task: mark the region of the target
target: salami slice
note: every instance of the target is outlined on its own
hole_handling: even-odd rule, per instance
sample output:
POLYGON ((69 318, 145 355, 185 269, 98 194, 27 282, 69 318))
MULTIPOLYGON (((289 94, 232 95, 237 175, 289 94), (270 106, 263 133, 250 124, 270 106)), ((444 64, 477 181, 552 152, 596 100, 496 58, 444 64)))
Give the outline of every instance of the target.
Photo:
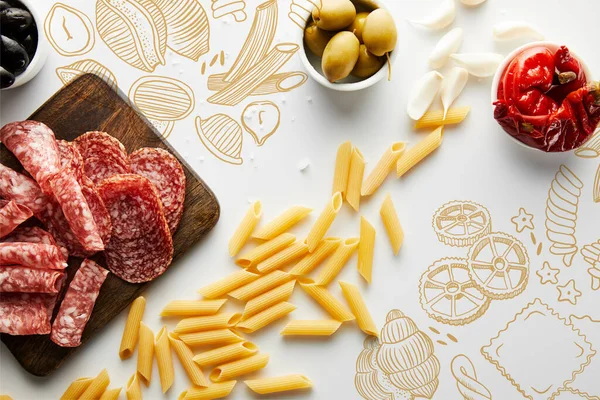
POLYGON ((35 227, 20 227, 16 229, 10 234, 0 240, 2 242, 8 242, 12 243, 17 242, 23 242, 45 244, 59 247, 64 260, 65 262, 69 256, 66 248, 58 246, 57 242, 51 234, 41 228, 33 226, 35 227))
POLYGON ((0 196, 8 200, 13 200, 22 205, 26 206, 36 215, 44 211, 48 202, 48 198, 42 191, 38 184, 32 179, 5 166, 0 163, 0 196))
POLYGON ((14 200, 12 200, 3 205, 0 211, 0 238, 5 237, 21 224, 34 215, 31 210, 25 206, 17 204, 14 200))
POLYGON ((125 148, 121 142, 107 133, 98 131, 91 131, 84 134, 75 139, 73 143, 76 145, 80 153, 85 160, 91 157, 113 157, 119 160, 122 164, 126 165, 127 161, 127 153, 125 148))
POLYGON ((50 333, 51 329, 50 320, 56 296, 51 294, 37 293, 0 293, 0 332, 12 335, 38 335, 50 333))
POLYGON ((84 172, 84 163, 83 158, 79 152, 77 147, 73 143, 63 140, 58 140, 57 143, 59 151, 61 164, 61 170, 66 168, 72 170, 75 175, 80 183, 84 172))
POLYGON ((62 281, 65 277, 65 273, 61 271, 56 270, 32 268, 19 266, 0 266, 0 293, 10 292, 31 293, 58 293, 62 286, 62 281))
POLYGON ((65 269, 67 265, 60 250, 57 246, 36 243, 16 242, 4 242, 0 244, 0 265, 17 265, 35 268, 60 270, 65 269))
POLYGON ((81 185, 81 189, 90 209, 97 227, 98 231, 103 243, 105 245, 109 242, 112 228, 110 217, 102 199, 100 197, 93 182, 85 176, 82 176, 81 185))
POLYGON ((182 215, 184 206, 186 178, 182 167, 177 159, 170 152, 157 148, 142 148, 129 155, 129 164, 132 172, 145 177, 149 179, 157 189, 160 197, 171 234, 176 231, 182 215))
POLYGON ((90 157, 85 159, 84 166, 85 175, 92 180, 94 184, 98 184, 103 180, 119 174, 126 174, 130 172, 129 167, 121 161, 119 161, 116 157, 110 156, 104 157, 90 157))
POLYGON ((73 232, 64 214, 60 205, 54 200, 47 204, 48 205, 41 219, 50 233, 59 245, 67 249, 69 255, 76 257, 85 258, 90 256, 95 253, 85 250, 73 232))
POLYGON ((155 188, 149 180, 138 175, 120 175, 105 180, 98 186, 98 190, 110 214, 112 223, 112 233, 111 240, 104 251, 108 269, 117 276, 126 281, 134 283, 150 281, 164 273, 171 263, 173 252, 173 244, 167 222, 164 216, 162 205, 155 188))
POLYGON ((86 259, 82 263, 72 280, 61 304, 57 315, 52 326, 52 330, 50 338, 53 342, 62 347, 75 347, 81 345, 81 338, 85 327, 91 315, 101 287, 109 273, 93 261, 86 259))

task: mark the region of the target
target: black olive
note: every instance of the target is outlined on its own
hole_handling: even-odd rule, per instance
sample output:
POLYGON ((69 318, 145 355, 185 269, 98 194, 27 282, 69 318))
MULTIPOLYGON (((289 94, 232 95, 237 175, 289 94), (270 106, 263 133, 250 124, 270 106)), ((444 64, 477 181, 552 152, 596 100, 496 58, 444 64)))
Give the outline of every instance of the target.
POLYGON ((31 14, 27 11, 23 9, 11 7, 0 11, 0 23, 3 32, 14 33, 22 32, 29 27, 32 23, 33 19, 31 14))
POLYGON ((3 0, 0 0, 0 11, 2 11, 3 10, 11 7, 11 5, 7 2, 3 0))
POLYGON ((29 34, 19 41, 21 44, 25 49, 28 55, 30 60, 33 59, 37 46, 37 34, 29 34))
POLYGON ((10 71, 17 76, 26 69, 29 64, 29 57, 24 47, 16 41, 6 36, 1 35, 1 47, 0 56, 1 66, 10 71))
POLYGON ((15 76, 13 74, 2 67, 0 67, 0 88, 5 88, 9 87, 13 84, 15 80, 15 76))

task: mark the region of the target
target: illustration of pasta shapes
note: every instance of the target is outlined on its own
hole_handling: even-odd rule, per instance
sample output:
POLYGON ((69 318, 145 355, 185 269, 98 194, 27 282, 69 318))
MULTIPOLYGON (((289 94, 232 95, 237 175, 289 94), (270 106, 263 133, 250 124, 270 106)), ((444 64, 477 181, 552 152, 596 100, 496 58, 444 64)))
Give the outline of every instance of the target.
POLYGON ((306 22, 311 14, 314 8, 321 8, 321 0, 292 0, 290 4, 290 10, 288 16, 292 22, 294 22, 300 29, 304 30, 306 26, 306 22))
POLYGON ((87 73, 91 73, 99 77, 107 83, 113 90, 117 90, 118 87, 116 78, 113 73, 104 66, 96 61, 91 59, 84 59, 63 67, 57 67, 56 72, 59 78, 65 85, 80 76, 87 73))
POLYGON ((579 201, 583 184, 579 178, 569 169, 565 165, 561 165, 551 184, 546 204, 546 234, 548 238, 552 243, 549 251, 553 254, 562 256, 563 262, 566 266, 571 266, 574 257, 578 250, 576 237, 575 236, 579 201))
POLYGON ((586 245, 582 247, 581 253, 587 263, 591 265, 591 268, 587 270, 591 277, 591 286, 592 290, 600 290, 600 239, 597 242, 586 245))
POLYGON ((99 35, 113 53, 130 65, 144 71, 153 72, 157 66, 165 64, 165 55, 167 44, 167 26, 164 18, 160 10, 152 0, 97 0, 96 7, 96 24, 99 35))
POLYGON ((266 141, 270 137, 276 132, 280 124, 280 111, 277 105, 270 101, 258 101, 249 104, 244 110, 242 114, 242 125, 250 134, 258 146, 262 146, 266 141))
POLYGON ((176 79, 162 76, 145 76, 134 82, 129 92, 129 97, 132 103, 146 116, 150 119, 165 121, 172 121, 184 119, 191 113, 195 105, 195 100, 193 91, 188 85, 176 79))
POLYGON ((593 198, 594 202, 599 203, 600 201, 600 165, 599 165, 595 176, 593 190, 593 198))
POLYGON ((457 388, 465 400, 492 400, 492 395, 488 388, 478 380, 475 368, 471 360, 467 356, 460 354, 453 359, 451 363, 451 372, 455 379, 457 384, 457 388))
POLYGON ((585 158, 594 158, 600 156, 600 130, 598 130, 589 140, 576 150, 575 149, 575 153, 578 157, 585 158))
POLYGON ((242 150, 243 136, 242 128, 235 120, 224 114, 217 114, 203 120, 198 116, 195 121, 197 133, 204 146, 216 157, 225 162, 236 165, 240 165, 244 162, 240 155, 242 150))
POLYGON ((377 362, 382 371, 386 374, 394 386, 407 391, 416 397, 431 399, 439 386, 440 362, 434 354, 433 342, 425 333, 419 330, 414 321, 398 310, 392 310, 388 314, 380 335, 381 345, 377 353, 377 362))
POLYGON ((477 240, 491 231, 491 217, 489 211, 483 205, 468 201, 453 201, 445 204, 436 211, 434 215, 432 224, 440 242, 452 246, 462 247, 469 246, 476 242, 477 240))
POLYGON ((79 56, 88 53, 93 47, 95 43, 95 31, 91 21, 86 15, 77 9, 61 3, 56 3, 49 12, 44 23, 44 30, 47 38, 52 47, 60 54, 64 56, 79 56))
POLYGON ((247 16, 245 10, 245 0, 212 0, 212 7, 213 18, 217 19, 221 18, 227 15, 232 15, 236 22, 242 22, 246 20, 247 16))
POLYGON ((584 396, 588 399, 600 400, 600 385, 598 385, 598 377, 600 377, 600 354, 597 353, 600 349, 600 320, 595 320, 588 316, 579 317, 571 315, 569 319, 571 324, 585 336, 592 345, 596 351, 596 355, 592 358, 590 363, 585 368, 572 382, 567 385, 569 389, 584 396))
POLYGON ((199 57, 208 52, 209 48, 210 30, 208 18, 204 9, 198 0, 153 0, 162 13, 165 19, 167 28, 167 46, 175 52, 194 61, 198 61, 199 57))

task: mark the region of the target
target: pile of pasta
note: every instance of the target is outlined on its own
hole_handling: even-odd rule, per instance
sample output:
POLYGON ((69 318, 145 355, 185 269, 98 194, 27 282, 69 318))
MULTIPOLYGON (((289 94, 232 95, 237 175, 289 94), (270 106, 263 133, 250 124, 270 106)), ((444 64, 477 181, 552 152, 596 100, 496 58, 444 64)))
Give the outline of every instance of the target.
POLYGON ((110 381, 109 375, 106 369, 104 369, 95 377, 87 377, 79 378, 72 382, 60 398, 60 400, 72 400, 77 399, 90 400, 94 400, 98 399, 103 400, 114 400, 118 399, 122 389, 121 387, 112 389, 108 388, 110 381))

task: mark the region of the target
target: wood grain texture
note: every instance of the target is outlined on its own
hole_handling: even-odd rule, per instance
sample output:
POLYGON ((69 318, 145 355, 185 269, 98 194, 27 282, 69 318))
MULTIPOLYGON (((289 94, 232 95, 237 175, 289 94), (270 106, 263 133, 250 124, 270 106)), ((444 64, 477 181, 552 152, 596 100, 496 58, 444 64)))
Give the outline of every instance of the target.
MULTIPOLYGON (((79 78, 58 92, 28 118, 39 121, 49 126, 55 133, 57 139, 72 140, 86 131, 105 131, 121 141, 129 153, 141 147, 157 147, 169 150, 178 158, 182 165, 186 176, 186 195, 183 215, 180 225, 173 238, 174 248, 173 264, 166 273, 175 273, 177 259, 211 230, 219 220, 220 210, 218 201, 212 192, 176 152, 160 139, 160 134, 141 116, 130 106, 125 95, 112 90, 106 83, 94 75, 88 74, 79 78)), ((55 370, 70 356, 79 348, 62 348, 56 345, 49 339, 49 335, 37 336, 12 336, 3 334, 1 339, 24 369, 36 376, 46 376, 55 370)), ((83 333, 82 346, 141 294, 147 284, 130 284, 110 274, 102 287, 91 317, 83 333)), ((19 170, 21 166, 5 147, 0 145, 0 158, 3 164, 19 170)), ((83 260, 70 257, 68 270, 69 282, 83 260)), ((105 267, 103 256, 97 255, 93 258, 105 267)), ((116 346, 112 351, 117 352, 116 346)))

